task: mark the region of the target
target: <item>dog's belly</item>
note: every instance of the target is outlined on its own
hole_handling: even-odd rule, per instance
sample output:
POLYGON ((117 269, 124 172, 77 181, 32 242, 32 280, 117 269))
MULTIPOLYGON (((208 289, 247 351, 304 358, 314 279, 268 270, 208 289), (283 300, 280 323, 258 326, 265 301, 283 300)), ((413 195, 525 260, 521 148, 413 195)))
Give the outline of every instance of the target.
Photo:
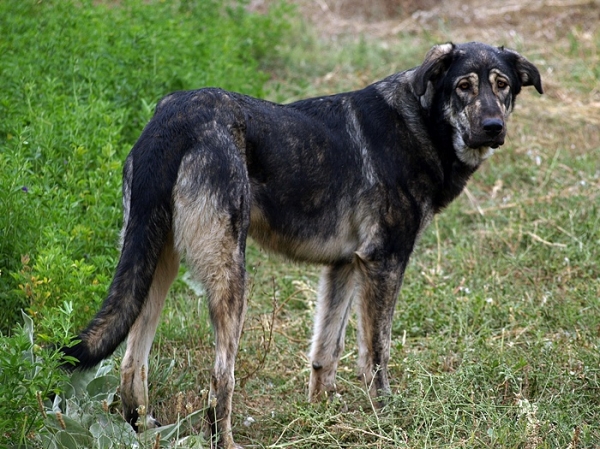
POLYGON ((297 223, 288 223, 289 227, 279 223, 278 229, 273 227, 262 212, 254 206, 251 213, 251 222, 249 232, 250 236, 266 250, 279 253, 293 260, 325 264, 330 264, 352 260, 359 245, 359 238, 352 225, 352 218, 348 216, 334 222, 327 223, 327 229, 321 229, 318 224, 308 224, 308 220, 298 217, 297 223))

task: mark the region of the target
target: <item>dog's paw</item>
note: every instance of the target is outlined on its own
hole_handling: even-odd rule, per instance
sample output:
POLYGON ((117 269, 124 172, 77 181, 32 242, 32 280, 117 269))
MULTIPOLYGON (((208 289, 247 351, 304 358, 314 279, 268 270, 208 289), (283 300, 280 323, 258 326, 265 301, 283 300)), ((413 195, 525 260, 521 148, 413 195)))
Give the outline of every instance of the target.
POLYGON ((136 427, 138 432, 142 432, 145 430, 161 427, 163 425, 150 415, 144 415, 139 417, 136 423, 136 427))

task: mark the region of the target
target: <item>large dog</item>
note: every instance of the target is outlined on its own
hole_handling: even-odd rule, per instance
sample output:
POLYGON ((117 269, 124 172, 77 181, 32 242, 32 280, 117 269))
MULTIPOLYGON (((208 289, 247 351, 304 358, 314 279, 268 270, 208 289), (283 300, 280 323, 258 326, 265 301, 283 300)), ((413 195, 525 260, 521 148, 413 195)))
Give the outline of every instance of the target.
POLYGON ((353 299, 357 302, 359 339, 358 371, 376 397, 384 397, 390 390, 387 370, 393 313, 407 263, 419 236, 429 221, 461 192, 471 174, 505 141, 507 119, 522 87, 532 85, 542 94, 540 74, 534 65, 516 52, 479 43, 456 45, 450 43, 432 47, 421 66, 392 75, 361 90, 281 105, 214 88, 174 93, 163 98, 125 162, 123 189, 124 222, 120 260, 106 300, 75 346, 63 350, 79 360, 79 368, 89 368, 111 354, 127 336, 127 347, 121 368, 121 395, 125 417, 135 428, 158 425, 138 408, 147 409, 147 360, 167 292, 177 273, 182 256, 193 274, 205 286, 216 345, 216 359, 210 382, 210 396, 207 419, 212 442, 226 448, 238 447, 232 438, 231 407, 234 384, 234 365, 246 308, 245 246, 248 234, 264 247, 296 260, 323 264, 310 358, 309 398, 313 401, 335 389, 335 375, 353 299))

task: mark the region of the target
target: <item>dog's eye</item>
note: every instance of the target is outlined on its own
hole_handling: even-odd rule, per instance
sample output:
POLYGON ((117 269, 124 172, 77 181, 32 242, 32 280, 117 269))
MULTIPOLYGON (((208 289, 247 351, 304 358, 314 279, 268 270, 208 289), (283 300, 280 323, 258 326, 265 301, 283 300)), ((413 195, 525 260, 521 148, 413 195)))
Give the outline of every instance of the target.
POLYGON ((460 82, 457 87, 461 90, 463 91, 467 91, 470 90, 471 86, 471 84, 469 81, 465 80, 464 80, 460 82))
POLYGON ((497 86, 497 88, 502 90, 508 87, 508 83, 505 81, 501 80, 497 80, 496 84, 497 86))

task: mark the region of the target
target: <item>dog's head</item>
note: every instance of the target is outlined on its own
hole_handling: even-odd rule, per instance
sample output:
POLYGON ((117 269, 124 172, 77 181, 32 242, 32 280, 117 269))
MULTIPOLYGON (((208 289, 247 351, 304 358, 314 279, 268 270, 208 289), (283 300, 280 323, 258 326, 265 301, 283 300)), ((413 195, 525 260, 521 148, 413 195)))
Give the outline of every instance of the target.
POLYGON ((471 43, 456 45, 449 43, 433 47, 428 53, 422 65, 413 71, 412 88, 424 109, 440 108, 445 122, 452 128, 453 145, 459 159, 468 165, 476 166, 491 155, 493 151, 504 143, 506 132, 506 122, 513 109, 515 98, 523 86, 533 85, 539 93, 543 93, 539 71, 533 64, 516 52, 502 47, 493 47, 479 43, 471 43))

